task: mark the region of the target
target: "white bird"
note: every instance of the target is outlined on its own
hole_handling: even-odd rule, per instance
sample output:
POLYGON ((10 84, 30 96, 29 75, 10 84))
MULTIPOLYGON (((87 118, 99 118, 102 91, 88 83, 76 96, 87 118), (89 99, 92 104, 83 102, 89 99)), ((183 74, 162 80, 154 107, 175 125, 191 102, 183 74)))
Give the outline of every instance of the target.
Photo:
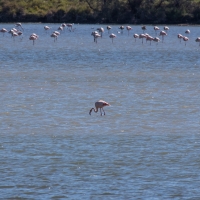
POLYGON ((39 36, 36 34, 34 33, 30 35, 29 40, 32 40, 33 42, 33 46, 35 42, 35 40, 37 40, 39 36))
POLYGON ((15 26, 18 27, 20 27, 24 32, 24 30, 21 23, 16 23, 15 26))
POLYGON ((186 47, 186 43, 189 39, 189 38, 184 36, 183 39, 185 41, 185 45, 186 47))
POLYGON ((98 30, 97 31, 100 33, 101 37, 102 37, 104 30, 105 29, 101 27, 96 29, 98 30))
POLYGON ((128 36, 129 35, 129 31, 133 29, 132 28, 131 26, 127 26, 126 28, 128 32, 128 36))
POLYGON ((154 26, 154 29, 157 36, 157 31, 161 29, 157 26, 154 26))
POLYGON ((164 36, 167 36, 167 33, 165 31, 161 31, 160 34, 161 37, 162 35, 162 43, 164 40, 164 36))
POLYGON ((0 31, 1 33, 2 31, 3 35, 4 37, 4 33, 9 31, 6 30, 8 29, 2 28, 0 31))
POLYGON ((116 35, 112 33, 112 35, 111 33, 109 37, 112 39, 112 43, 113 43, 113 39, 117 36, 116 35))
POLYGON ((189 34, 190 32, 189 28, 188 30, 185 31, 186 34, 189 34))
POLYGON ((133 37, 135 38, 135 42, 136 42, 136 38, 140 37, 139 36, 138 34, 134 34, 133 37))
POLYGON ((180 39, 180 43, 181 41, 181 39, 185 36, 183 36, 180 34, 177 35, 178 39, 180 39))
POLYGON ((100 101, 95 102, 95 108, 91 108, 89 112, 90 116, 93 109, 95 113, 96 112, 97 114, 98 110, 99 108, 100 110, 101 115, 102 117, 102 112, 103 110, 105 116, 105 110, 104 112, 103 107, 108 106, 110 106, 110 104, 102 100, 98 100, 100 101))
POLYGON ((200 37, 198 37, 198 39, 197 37, 195 41, 198 42, 199 42, 199 47, 200 45, 200 37))
POLYGON ((108 34, 110 30, 111 29, 113 28, 111 26, 107 26, 108 34))

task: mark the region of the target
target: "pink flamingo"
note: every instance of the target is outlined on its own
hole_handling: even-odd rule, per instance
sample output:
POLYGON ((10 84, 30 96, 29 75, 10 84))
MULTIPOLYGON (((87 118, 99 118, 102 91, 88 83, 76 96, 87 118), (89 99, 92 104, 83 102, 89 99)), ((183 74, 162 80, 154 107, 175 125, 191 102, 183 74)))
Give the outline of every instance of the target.
POLYGON ((119 28, 121 31, 122 34, 123 32, 124 26, 120 26, 119 28))
POLYGON ((181 39, 185 36, 183 36, 180 34, 177 35, 178 39, 180 39, 180 43, 181 43, 181 39))
POLYGON ((100 33, 101 37, 102 37, 104 30, 105 29, 101 27, 96 29, 98 30, 97 31, 100 33))
POLYGON ((116 35, 112 33, 112 35, 111 33, 109 37, 112 38, 112 42, 113 44, 113 40, 116 36, 116 35))
POLYGON ((59 31, 63 31, 63 27, 61 25, 58 29, 59 31))
POLYGON ((185 45, 186 47, 186 43, 189 39, 189 38, 184 36, 183 39, 185 41, 185 45))
POLYGON ((96 38, 95 35, 100 34, 96 31, 94 31, 90 34, 94 37, 94 42, 96 42, 96 38))
POLYGON ((58 35, 56 33, 52 33, 51 36, 52 37, 54 38, 54 43, 56 39, 57 40, 58 35))
POLYGON ((47 32, 50 28, 49 26, 44 26, 44 30, 47 32))
POLYGON ((146 35, 144 34, 140 34, 139 37, 139 39, 142 39, 142 45, 143 43, 143 38, 146 38, 146 35))
POLYGON ((161 29, 157 26, 154 26, 154 29, 157 36, 157 31, 161 29))
POLYGON ((36 39, 37 40, 39 36, 37 34, 33 33, 29 38, 29 40, 32 40, 33 42, 33 46, 36 39))
POLYGON ((135 42, 136 42, 136 38, 140 37, 139 36, 138 34, 134 34, 133 37, 135 38, 135 42))
POLYGON ((4 37, 4 33, 7 32, 9 32, 4 28, 3 27, 0 31, 1 33, 2 31, 3 35, 4 37))
POLYGON ((164 30, 167 32, 169 29, 169 27, 165 26, 164 25, 164 30))
POLYGON ((197 37, 195 41, 198 42, 199 42, 199 47, 200 45, 200 37, 198 37, 198 39, 197 37))
POLYGON ((95 113, 96 112, 97 114, 98 110, 99 108, 100 110, 101 115, 102 117, 102 112, 103 110, 105 116, 105 110, 104 112, 103 107, 108 106, 110 106, 110 104, 102 100, 98 100, 100 101, 95 102, 95 108, 91 108, 89 112, 90 116, 93 109, 95 113))
POLYGON ((128 32, 128 36, 129 35, 129 31, 133 29, 132 28, 131 26, 127 26, 126 28, 128 32))
POLYGON ((164 40, 164 36, 167 36, 167 33, 165 31, 161 31, 160 34, 161 37, 162 35, 162 43, 164 40))
POLYGON ((21 23, 16 23, 17 24, 14 26, 19 27, 22 29, 23 32, 24 30, 21 23))
POLYGON ((75 24, 66 24, 66 26, 67 26, 69 31, 74 31, 76 29, 73 29, 73 25, 75 24))
POLYGON ((111 26, 107 26, 108 33, 111 31, 109 30, 113 28, 111 26))
POLYGON ((189 28, 188 30, 185 31, 186 34, 189 34, 190 32, 189 28))
POLYGON ((147 30, 145 25, 144 25, 140 28, 143 30, 143 34, 145 30, 147 30))
POLYGON ((157 42, 157 45, 159 41, 160 43, 160 39, 157 37, 156 36, 153 40, 153 41, 157 42))
POLYGON ((154 38, 148 35, 146 38, 146 41, 150 41, 150 45, 151 45, 151 41, 155 40, 154 39, 154 38))

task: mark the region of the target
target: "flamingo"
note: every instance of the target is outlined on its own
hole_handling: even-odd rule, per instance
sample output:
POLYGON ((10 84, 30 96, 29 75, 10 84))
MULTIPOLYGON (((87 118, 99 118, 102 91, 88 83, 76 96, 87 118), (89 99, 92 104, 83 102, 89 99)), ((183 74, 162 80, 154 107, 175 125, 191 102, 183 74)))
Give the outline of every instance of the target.
POLYGON ((59 31, 63 31, 63 27, 61 26, 59 27, 58 28, 59 31))
POLYGON ((95 37, 96 34, 100 34, 96 31, 94 31, 90 34, 94 37, 94 42, 96 42, 95 37))
POLYGON ((139 37, 139 39, 142 39, 142 45, 143 43, 143 38, 146 38, 146 35, 144 34, 140 34, 139 37))
POLYGON ((165 26, 164 25, 164 30, 167 32, 169 29, 169 27, 165 26))
POLYGON ((23 32, 24 30, 21 23, 20 24, 19 22, 15 24, 16 27, 20 27, 22 30, 23 32))
POLYGON ((148 35, 146 38, 146 41, 150 41, 150 45, 151 45, 151 41, 155 40, 154 39, 154 38, 148 35))
POLYGON ((112 38, 112 42, 113 44, 113 40, 116 36, 116 35, 112 33, 112 35, 111 33, 109 37, 112 38))
POLYGON ((122 34, 123 32, 124 26, 120 26, 119 28, 121 31, 122 34))
POLYGON ((58 35, 56 33, 52 33, 51 36, 52 37, 54 38, 54 43, 56 39, 57 40, 58 35))
POLYGON ((128 36, 129 35, 129 31, 133 29, 132 28, 131 26, 127 26, 126 28, 128 32, 128 36))
POLYGON ((98 100, 100 101, 95 102, 95 108, 91 108, 89 112, 90 116, 93 109, 95 113, 96 112, 97 114, 98 110, 99 108, 100 110, 101 115, 102 117, 102 112, 103 110, 105 116, 105 112, 103 108, 103 107, 108 106, 110 106, 110 104, 102 100, 98 100))
POLYGON ((4 37, 4 33, 7 32, 9 32, 4 28, 3 27, 0 31, 1 33, 2 31, 3 35, 4 37))
POLYGON ((104 28, 100 27, 101 28, 97 28, 97 30, 100 34, 102 38, 103 31, 104 33, 104 28))
POLYGON ((49 26, 44 26, 45 31, 47 32, 50 28, 49 26))
POLYGON ((133 37, 135 38, 135 42, 136 42, 136 38, 140 37, 139 36, 138 34, 134 34, 133 37))
POLYGON ((32 40, 33 42, 33 46, 36 39, 37 40, 39 36, 37 34, 33 33, 34 34, 30 35, 29 40, 32 40))
POLYGON ((181 43, 181 39, 185 36, 183 36, 180 34, 177 35, 178 39, 180 39, 180 43, 181 43))
POLYGON ((156 36, 153 40, 153 41, 157 42, 157 45, 159 41, 160 43, 160 39, 157 37, 156 36))
POLYGON ((200 37, 198 37, 198 39, 197 37, 195 41, 198 42, 199 42, 199 47, 200 45, 200 37))
POLYGON ((140 28, 143 30, 143 34, 145 30, 147 30, 145 25, 144 25, 140 28))
POLYGON ((108 34, 110 30, 111 29, 113 28, 111 26, 107 26, 108 34))
POLYGON ((94 40, 97 44, 97 38, 102 37, 99 33, 95 33, 97 34, 94 34, 94 40))
POLYGON ((73 25, 75 24, 66 24, 67 28, 68 26, 69 31, 74 31, 76 29, 73 29, 73 25))
POLYGON ((157 31, 161 29, 157 26, 154 26, 154 29, 157 36, 157 31))
POLYGON ((187 34, 191 33, 190 32, 190 30, 188 29, 184 32, 187 34))
POLYGON ((189 38, 184 36, 183 39, 185 41, 185 45, 186 47, 186 43, 189 39, 189 38))
POLYGON ((162 43, 164 40, 164 36, 167 36, 167 33, 165 31, 161 31, 160 34, 161 37, 162 35, 162 43))

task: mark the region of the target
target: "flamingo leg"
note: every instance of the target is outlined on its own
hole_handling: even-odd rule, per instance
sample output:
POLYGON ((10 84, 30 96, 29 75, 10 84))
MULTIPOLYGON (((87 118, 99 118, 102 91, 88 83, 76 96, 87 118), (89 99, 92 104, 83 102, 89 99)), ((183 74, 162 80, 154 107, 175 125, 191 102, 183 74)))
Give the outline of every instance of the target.
POLYGON ((105 116, 105 112, 103 108, 102 109, 104 113, 105 116))

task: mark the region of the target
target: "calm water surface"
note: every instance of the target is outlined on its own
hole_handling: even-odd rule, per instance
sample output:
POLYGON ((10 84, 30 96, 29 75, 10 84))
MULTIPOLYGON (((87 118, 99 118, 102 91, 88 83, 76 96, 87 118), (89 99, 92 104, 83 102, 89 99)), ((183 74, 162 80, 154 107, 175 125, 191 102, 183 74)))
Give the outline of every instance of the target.
MULTIPOLYGON (((169 26, 170 30, 162 43, 144 43, 138 38, 135 43, 133 33, 142 33, 141 26, 133 26, 129 36, 126 30, 120 35, 118 26, 112 25, 112 32, 118 34, 113 43, 106 29, 102 37, 95 44, 90 33, 101 25, 75 25, 75 32, 63 31, 55 43, 49 35, 60 26, 60 24, 24 24, 24 32, 23 37, 12 38, 8 33, 0 35, 0 100, 1 104, 0 117, 0 199, 131 199, 191 199, 195 200, 200 198, 200 65, 200 47, 194 40, 200 36, 200 27, 190 26, 169 26), (100 98, 108 102, 112 105, 105 108, 106 115, 101 117, 99 113, 94 113, 90 116, 89 111, 100 98), (176 37, 178 33, 185 35, 185 29, 190 29, 189 40, 186 45, 176 37), (28 38, 33 32, 40 36, 34 45, 28 38), (48 34, 44 30, 44 25, 48 25, 52 27, 48 34)), ((153 26, 147 26, 147 33, 156 37, 153 26)), ((12 29, 14 24, 0 24, 1 28, 12 29)))

